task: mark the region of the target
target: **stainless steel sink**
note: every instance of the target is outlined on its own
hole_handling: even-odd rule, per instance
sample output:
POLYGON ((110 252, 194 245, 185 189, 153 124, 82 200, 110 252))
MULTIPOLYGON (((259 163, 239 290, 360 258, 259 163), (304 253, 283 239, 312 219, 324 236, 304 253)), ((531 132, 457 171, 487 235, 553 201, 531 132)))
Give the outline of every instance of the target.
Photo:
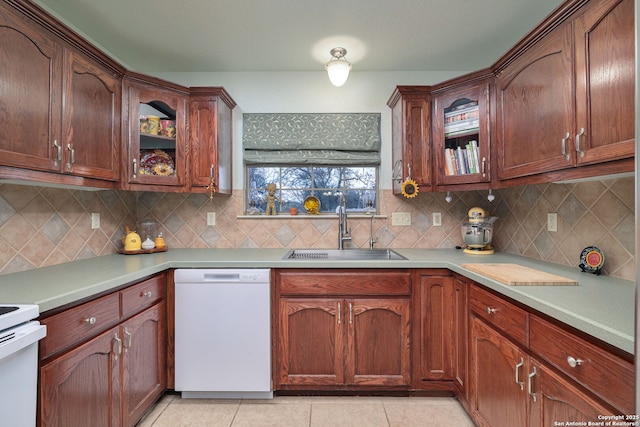
POLYGON ((301 260, 305 261, 322 260, 406 260, 407 258, 390 249, 345 249, 341 250, 335 249, 296 249, 288 252, 283 258, 285 260, 301 260))

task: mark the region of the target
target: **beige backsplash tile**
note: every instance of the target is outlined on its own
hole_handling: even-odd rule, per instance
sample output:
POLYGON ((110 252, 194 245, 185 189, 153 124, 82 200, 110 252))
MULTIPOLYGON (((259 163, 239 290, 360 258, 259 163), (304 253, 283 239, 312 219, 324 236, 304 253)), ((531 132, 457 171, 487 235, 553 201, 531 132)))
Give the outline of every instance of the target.
MULTIPOLYGON (((125 225, 134 228, 136 222, 148 218, 156 220, 170 248, 259 248, 337 248, 337 219, 333 217, 308 218, 302 213, 296 217, 286 215, 276 218, 242 217, 243 191, 235 191, 232 196, 216 196, 212 202, 203 194, 108 191, 93 192, 7 184, 0 184, 0 275, 7 273, 117 252, 125 225), (101 213, 101 228, 92 231, 90 217, 92 211, 101 213), (206 212, 216 212, 216 227, 206 226, 206 212)), ((634 280, 634 219, 635 189, 633 177, 575 184, 549 184, 494 190, 495 200, 490 204, 486 199, 487 191, 452 192, 452 203, 445 203, 445 193, 419 193, 414 200, 393 196, 390 190, 381 191, 379 198, 379 215, 373 224, 376 247, 451 248, 462 244, 461 227, 470 207, 480 206, 499 218, 495 224, 494 245, 498 250, 577 267, 580 252, 585 246, 596 245, 605 252, 605 274, 634 280), (411 212, 412 225, 407 227, 391 226, 392 212, 411 212), (546 232, 547 212, 558 212, 558 232, 546 232), (434 212, 442 213, 442 227, 433 227, 431 217, 434 212)), ((349 246, 369 247, 371 219, 353 216, 349 218, 353 239, 349 246)))

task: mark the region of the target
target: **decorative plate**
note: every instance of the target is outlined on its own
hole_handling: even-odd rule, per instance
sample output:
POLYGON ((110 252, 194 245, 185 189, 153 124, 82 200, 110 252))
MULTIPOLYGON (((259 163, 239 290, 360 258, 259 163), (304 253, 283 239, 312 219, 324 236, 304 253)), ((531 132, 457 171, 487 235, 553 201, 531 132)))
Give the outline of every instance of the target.
POLYGON ((316 215, 320 213, 320 202, 318 198, 314 196, 308 196, 304 201, 303 205, 305 209, 308 214, 314 214, 316 215))
POLYGON ((600 271, 604 263, 604 255, 600 249, 594 246, 587 246, 581 253, 579 266, 583 272, 589 272, 597 274, 600 274, 600 271))
POLYGON ((140 173, 144 175, 171 176, 175 174, 174 163, 173 159, 169 154, 162 150, 158 149, 142 153, 140 161, 140 173))

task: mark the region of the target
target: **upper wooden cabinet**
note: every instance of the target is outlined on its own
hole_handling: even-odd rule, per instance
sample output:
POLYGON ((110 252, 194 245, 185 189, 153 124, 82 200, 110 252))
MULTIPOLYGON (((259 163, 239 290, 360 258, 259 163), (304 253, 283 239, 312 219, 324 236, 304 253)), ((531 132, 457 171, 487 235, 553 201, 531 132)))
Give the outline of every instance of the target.
MULTIPOLYGON (((121 86, 119 74, 69 45, 25 16, 3 4, 0 8, 0 36, 4 42, 0 45, 0 60, 4 65, 0 71, 0 80, 4 83, 0 89, 0 108, 3 113, 3 125, 0 131, 0 165, 36 171, 52 172, 116 182, 119 174, 121 103, 121 86)), ((40 174, 38 180, 50 182, 74 183, 54 174, 40 174)))
POLYGON ((186 183, 187 150, 186 145, 186 113, 188 94, 178 89, 174 89, 168 84, 142 75, 132 74, 125 77, 123 103, 127 111, 126 129, 127 143, 125 151, 127 155, 121 185, 126 189, 160 191, 169 191, 184 190, 186 183), (170 132, 161 131, 161 120, 166 124, 168 120, 173 123, 174 129, 170 132))
POLYGON ((564 22, 499 71, 497 75, 497 114, 498 178, 502 180, 564 169, 587 164, 593 164, 634 157, 634 107, 634 17, 632 0, 593 0, 581 8, 571 19, 564 22))
POLYGON ((192 191, 204 191, 211 193, 232 194, 232 110, 236 104, 226 91, 219 87, 199 87, 190 89, 191 93, 189 104, 189 141, 191 157, 190 162, 190 186, 192 191))
POLYGON ((431 88, 427 86, 397 86, 387 104, 392 110, 392 164, 393 169, 392 182, 393 194, 401 194, 402 183, 407 179, 413 179, 418 185, 428 189, 432 187, 431 170, 431 88))
POLYGON ((489 78, 475 82, 433 93, 433 156, 435 161, 434 178, 437 189, 454 189, 459 185, 464 185, 465 189, 469 189, 469 184, 486 183, 491 183, 490 100, 490 83, 494 78, 489 78))

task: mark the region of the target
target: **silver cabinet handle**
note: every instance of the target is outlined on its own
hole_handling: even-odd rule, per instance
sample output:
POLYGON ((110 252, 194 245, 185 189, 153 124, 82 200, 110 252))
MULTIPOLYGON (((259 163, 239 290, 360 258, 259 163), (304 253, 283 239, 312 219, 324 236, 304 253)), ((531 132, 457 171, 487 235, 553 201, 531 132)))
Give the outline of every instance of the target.
POLYGON ((488 307, 487 306, 486 312, 487 310, 487 314, 491 315, 495 314, 497 310, 496 308, 488 307))
POLYGON ((567 362, 568 364, 571 368, 575 368, 578 366, 582 365, 583 362, 585 362, 581 359, 577 359, 572 356, 568 356, 567 358, 567 362))
POLYGON ((584 151, 581 147, 581 141, 582 137, 585 133, 585 132, 584 128, 581 128, 579 133, 576 135, 575 146, 576 151, 580 154, 580 157, 584 157, 584 151))
POLYGON ((567 141, 568 141, 570 137, 570 133, 568 132, 566 132, 566 134, 564 138, 562 138, 561 143, 561 145, 562 155, 565 156, 565 159, 568 160, 570 159, 570 154, 567 152, 566 147, 567 141))
POLYGON ((484 157, 482 158, 481 167, 481 172, 483 177, 487 176, 486 175, 485 171, 486 161, 486 157, 484 157))
POLYGON ((59 165, 61 160, 62 160, 62 146, 58 143, 57 139, 56 141, 55 139, 53 144, 56 149, 56 157, 54 161, 54 165, 57 166, 59 165))
POLYGON ((94 316, 87 318, 84 320, 86 324, 91 325, 95 325, 97 321, 97 318, 94 316))
POLYGON ((137 159, 133 159, 133 178, 137 178, 138 168, 137 159))
POLYGON ((337 304, 337 323, 340 324, 341 324, 341 304, 339 301, 337 304))
POLYGON ((352 303, 349 303, 349 323, 352 324, 353 324, 353 307, 352 303))
POLYGON ((114 351, 115 359, 117 360, 119 356, 122 352, 122 342, 118 335, 117 331, 114 335, 114 338, 116 346, 114 351))
POLYGON ((125 326, 124 331, 124 339, 125 337, 124 346, 124 351, 127 352, 128 350, 128 348, 130 348, 132 344, 132 335, 125 326))
POLYGON ((532 371, 528 376, 528 393, 531 397, 534 403, 537 399, 537 394, 533 392, 532 381, 533 377, 537 375, 536 367, 532 367, 532 371))
POLYGON ((520 368, 524 365, 524 361, 523 358, 521 358, 519 364, 518 362, 515 366, 515 382, 520 386, 521 390, 524 390, 524 382, 521 382, 519 379, 519 374, 520 368))
POLYGON ((66 166, 68 170, 71 170, 75 161, 75 150, 70 142, 69 144, 68 142, 67 147, 68 151, 70 152, 70 156, 69 161, 66 166))
POLYGON ((151 298, 153 294, 152 293, 151 291, 144 291, 140 293, 141 298, 142 297, 151 298))

